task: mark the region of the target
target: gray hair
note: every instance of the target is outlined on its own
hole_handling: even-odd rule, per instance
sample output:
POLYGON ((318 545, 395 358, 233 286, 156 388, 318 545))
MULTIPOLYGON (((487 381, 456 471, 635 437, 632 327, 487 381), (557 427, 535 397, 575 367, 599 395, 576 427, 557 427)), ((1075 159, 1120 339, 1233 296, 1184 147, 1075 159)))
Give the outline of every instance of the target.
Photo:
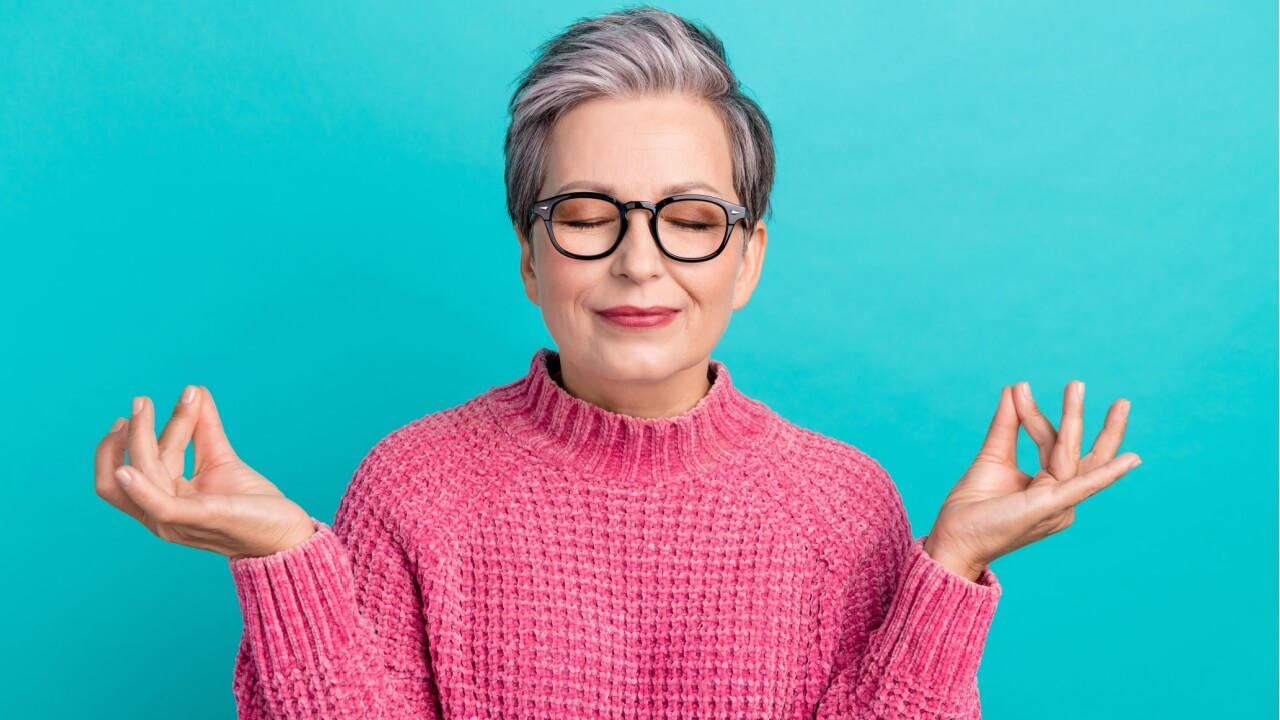
POLYGON ((713 105, 726 127, 731 147, 734 189, 748 213, 748 230, 754 230, 756 220, 771 215, 769 199, 776 170, 771 124, 757 103, 742 93, 738 80, 729 67, 722 41, 704 26, 650 5, 638 5, 592 18, 583 18, 538 47, 536 59, 523 74, 507 108, 511 116, 505 139, 505 178, 509 216, 527 241, 532 227, 530 210, 545 179, 545 154, 551 130, 557 120, 576 105, 591 98, 639 96, 669 92, 686 94, 703 99, 713 105))

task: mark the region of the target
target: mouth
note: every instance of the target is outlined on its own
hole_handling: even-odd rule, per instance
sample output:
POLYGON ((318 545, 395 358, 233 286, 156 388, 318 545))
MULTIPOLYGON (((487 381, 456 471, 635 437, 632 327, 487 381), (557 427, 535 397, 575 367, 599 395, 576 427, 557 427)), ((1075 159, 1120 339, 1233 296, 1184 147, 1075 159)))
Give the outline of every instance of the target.
POLYGON ((636 316, 658 316, 677 313, 678 309, 664 306, 639 307, 626 305, 624 306, 617 306, 597 311, 600 314, 613 317, 636 316))
POLYGON ((612 309, 604 311, 597 311, 597 315, 613 326, 638 329, 660 327, 671 323, 679 312, 675 309, 667 308, 659 310, 628 308, 626 309, 612 309))

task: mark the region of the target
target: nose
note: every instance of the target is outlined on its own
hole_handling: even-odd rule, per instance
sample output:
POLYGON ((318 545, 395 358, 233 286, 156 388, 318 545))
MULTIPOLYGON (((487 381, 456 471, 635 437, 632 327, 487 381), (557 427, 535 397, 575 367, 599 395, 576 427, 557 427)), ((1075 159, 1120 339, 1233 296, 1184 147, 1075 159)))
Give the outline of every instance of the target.
POLYGON ((644 207, 631 207, 626 210, 628 222, 626 231, 618 247, 612 255, 615 271, 637 280, 655 275, 661 267, 664 258, 650 226, 652 211, 644 207), (631 215, 634 210, 642 211, 639 215, 631 215))

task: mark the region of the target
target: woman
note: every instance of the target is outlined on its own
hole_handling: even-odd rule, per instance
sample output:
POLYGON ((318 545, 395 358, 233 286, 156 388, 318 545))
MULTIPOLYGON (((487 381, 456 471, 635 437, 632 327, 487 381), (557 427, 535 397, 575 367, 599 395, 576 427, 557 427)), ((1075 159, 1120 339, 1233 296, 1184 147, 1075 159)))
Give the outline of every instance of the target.
POLYGON ((981 715, 975 674, 1001 589, 988 562, 1071 525, 1074 505, 1127 472, 1138 456, 1117 456, 1129 403, 1115 402, 1092 452, 1081 458, 1083 383, 1069 384, 1059 433, 1037 409, 1025 385, 1003 388, 991 428, 977 459, 946 500, 929 534, 914 540, 901 499, 886 470, 855 447, 793 425, 734 386, 727 367, 709 357, 735 310, 745 306, 760 276, 768 237, 765 222, 774 164, 770 125, 755 103, 743 96, 714 34, 658 9, 643 6, 581 21, 545 45, 513 97, 506 147, 508 200, 526 295, 539 307, 559 350, 539 349, 524 377, 401 427, 379 441, 357 468, 331 526, 313 518, 238 458, 228 442, 208 388, 188 386, 157 443, 150 399, 137 397, 132 417, 104 438, 97 451, 97 493, 164 539, 228 555, 245 622, 233 685, 241 718, 683 717, 972 718, 981 715), (1039 444, 1043 468, 1032 478, 1016 467, 1016 439, 1022 424, 1039 444), (197 468, 190 481, 183 478, 183 451, 194 438, 197 468))

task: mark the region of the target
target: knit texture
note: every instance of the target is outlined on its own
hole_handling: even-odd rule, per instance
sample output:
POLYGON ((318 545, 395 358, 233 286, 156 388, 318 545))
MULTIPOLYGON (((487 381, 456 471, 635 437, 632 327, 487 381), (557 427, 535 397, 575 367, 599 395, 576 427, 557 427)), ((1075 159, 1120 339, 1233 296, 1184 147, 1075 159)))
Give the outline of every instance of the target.
POLYGON ((975 582, 952 572, 923 552, 924 535, 914 540, 900 494, 884 467, 854 446, 792 424, 735 387, 724 363, 710 360, 710 390, 690 411, 676 417, 644 419, 613 413, 568 394, 554 379, 559 355, 541 347, 523 377, 456 406, 416 419, 382 437, 359 464, 330 525, 312 517, 317 533, 299 545, 265 557, 228 558, 245 624, 232 684, 240 718, 276 718, 980 718, 977 669, 1002 587, 989 567, 975 582))

